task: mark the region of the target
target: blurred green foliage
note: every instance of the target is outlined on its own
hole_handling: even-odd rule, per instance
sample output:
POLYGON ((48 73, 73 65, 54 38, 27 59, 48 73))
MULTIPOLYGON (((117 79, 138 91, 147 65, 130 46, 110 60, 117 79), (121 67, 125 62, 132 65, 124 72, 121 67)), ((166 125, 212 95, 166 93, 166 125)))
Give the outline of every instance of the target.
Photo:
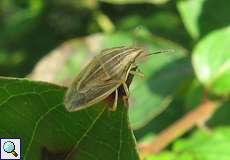
MULTIPOLYGON (((158 155, 150 155, 147 160, 212 160, 216 159, 223 160, 230 159, 229 144, 229 136, 230 124, 228 116, 230 112, 230 104, 229 100, 230 90, 230 18, 229 14, 230 6, 230 0, 109 0, 16 0, 0 0, 0 76, 25 77, 34 70, 35 74, 40 65, 35 67, 42 57, 46 57, 46 67, 47 73, 41 72, 38 79, 42 80, 51 74, 49 64, 53 63, 50 56, 57 54, 70 56, 64 61, 58 60, 57 64, 63 64, 55 72, 52 82, 63 84, 72 79, 80 70, 82 65, 97 52, 105 48, 117 46, 127 46, 138 45, 143 46, 151 52, 162 48, 172 48, 177 51, 172 55, 156 55, 144 61, 139 67, 146 76, 144 79, 135 78, 130 87, 131 98, 130 120, 138 143, 147 142, 149 137, 153 138, 187 112, 199 106, 205 98, 217 100, 220 107, 207 123, 211 130, 211 134, 195 128, 182 137, 175 140, 165 151, 158 155)), ((7 94, 4 90, 0 92, 0 100, 6 98, 7 94)), ((19 91, 23 91, 23 87, 19 87, 19 91)))
POLYGON ((67 40, 72 38, 85 36, 97 32, 111 30, 107 29, 109 25, 101 25, 105 20, 100 15, 105 15, 111 22, 115 26, 115 30, 133 31, 138 26, 145 26, 153 33, 167 37, 177 41, 183 42, 188 41, 189 45, 189 38, 177 14, 175 6, 173 2, 168 4, 164 8, 149 4, 135 4, 135 3, 120 5, 93 0, 81 1, 70 0, 68 1, 60 0, 56 1, 52 0, 47 1, 43 0, 22 0, 18 1, 10 0, 2 0, 0 3, 0 71, 1 75, 23 77, 31 71, 35 63, 43 56, 58 45, 67 40))

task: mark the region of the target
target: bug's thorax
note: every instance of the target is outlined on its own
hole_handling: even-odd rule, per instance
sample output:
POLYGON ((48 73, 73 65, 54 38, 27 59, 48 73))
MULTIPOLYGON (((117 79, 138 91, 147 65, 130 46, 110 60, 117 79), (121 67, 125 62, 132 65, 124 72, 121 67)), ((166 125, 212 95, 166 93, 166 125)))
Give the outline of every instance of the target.
POLYGON ((109 75, 115 79, 117 78, 119 80, 124 79, 126 76, 127 71, 128 71, 132 64, 134 64, 137 57, 138 58, 144 51, 144 50, 140 48, 120 48, 122 49, 112 52, 109 54, 104 55, 100 58, 102 67, 103 67, 105 72, 109 75))

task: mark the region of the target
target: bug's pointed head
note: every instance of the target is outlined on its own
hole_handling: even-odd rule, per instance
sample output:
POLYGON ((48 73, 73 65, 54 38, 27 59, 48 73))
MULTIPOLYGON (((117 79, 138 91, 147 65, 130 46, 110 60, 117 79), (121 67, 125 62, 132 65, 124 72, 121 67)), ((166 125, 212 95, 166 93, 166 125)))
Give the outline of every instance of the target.
POLYGON ((134 48, 130 48, 128 49, 130 53, 130 54, 127 55, 127 58, 133 62, 139 57, 143 55, 147 54, 146 50, 142 48, 136 47, 134 48))

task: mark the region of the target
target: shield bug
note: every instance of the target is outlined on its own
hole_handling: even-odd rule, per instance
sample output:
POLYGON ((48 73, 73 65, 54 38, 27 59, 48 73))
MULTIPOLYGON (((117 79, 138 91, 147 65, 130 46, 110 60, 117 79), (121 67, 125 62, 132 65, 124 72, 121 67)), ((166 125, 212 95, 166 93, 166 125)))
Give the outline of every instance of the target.
POLYGON ((116 110, 118 97, 118 87, 123 86, 125 92, 127 97, 129 96, 129 90, 125 82, 126 82, 129 74, 137 75, 141 76, 143 74, 137 71, 133 71, 132 68, 136 68, 137 66, 135 62, 137 58, 139 58, 148 55, 161 53, 170 51, 168 50, 159 51, 149 54, 147 54, 145 50, 141 48, 129 47, 114 47, 116 48, 111 48, 103 50, 100 54, 96 55, 88 65, 80 72, 71 85, 66 93, 64 103, 67 110, 71 112, 86 108, 104 99, 110 95, 115 91, 115 97, 113 106, 111 108, 112 112, 116 110))

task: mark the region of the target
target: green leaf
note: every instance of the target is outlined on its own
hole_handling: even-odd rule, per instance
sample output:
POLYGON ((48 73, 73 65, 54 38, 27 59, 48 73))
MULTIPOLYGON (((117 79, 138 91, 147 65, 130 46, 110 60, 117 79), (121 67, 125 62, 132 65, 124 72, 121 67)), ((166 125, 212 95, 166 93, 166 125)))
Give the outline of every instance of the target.
POLYGON ((215 130, 210 133, 202 131, 200 131, 196 132, 193 136, 188 139, 180 140, 176 142, 173 148, 175 153, 179 153, 178 156, 185 155, 185 154, 189 156, 191 160, 218 160, 216 159, 225 160, 229 160, 230 158, 230 128, 220 128, 215 130))
POLYGON ((157 155, 151 155, 147 157, 147 160, 218 160, 216 159, 223 160, 229 160, 230 158, 230 128, 221 128, 214 130, 210 133, 206 132, 200 130, 196 132, 190 137, 186 139, 181 139, 177 140, 173 146, 173 147, 172 151, 163 152, 157 155))
POLYGON ((136 36, 132 33, 117 32, 113 34, 98 34, 87 37, 82 42, 82 39, 77 39, 66 43, 52 52, 52 53, 42 60, 34 70, 33 75, 39 75, 37 76, 32 76, 34 79, 45 80, 46 77, 53 77, 52 80, 48 79, 48 81, 60 84, 64 83, 68 85, 69 83, 78 73, 93 57, 97 53, 103 49, 118 46, 131 46, 135 41, 140 46, 144 47, 147 51, 152 52, 164 49, 175 49, 175 53, 168 53, 156 55, 153 55, 144 60, 140 60, 138 63, 140 70, 144 73, 145 77, 143 78, 138 77, 134 78, 130 87, 130 119, 132 127, 136 129, 142 127, 166 108, 171 102, 173 98, 183 84, 185 82, 193 77, 193 73, 189 58, 186 54, 186 50, 173 42, 153 36, 146 29, 141 29, 136 36), (57 66, 55 72, 53 66, 57 66), (57 63, 58 61, 59 65, 52 65, 57 63), (58 59, 54 57, 59 57, 58 59))
POLYGON ((108 111, 104 102, 100 103, 87 109, 71 113, 66 111, 62 103, 66 88, 61 87, 42 82, 31 81, 24 79, 16 79, 0 78, 0 115, 1 119, 0 124, 0 138, 21 138, 22 144, 22 154, 24 160, 59 159, 78 160, 94 160, 92 159, 109 160, 118 159, 123 160, 130 159, 135 160, 139 159, 135 145, 135 141, 128 123, 127 110, 119 101, 117 112, 112 112, 108 111))
POLYGON ((160 155, 152 155, 146 158, 146 160, 173 160, 177 157, 176 156, 174 153, 168 152, 163 152, 165 153, 161 153, 160 155))
POLYGON ((158 155, 152 155, 147 158, 147 160, 196 160, 192 158, 192 156, 186 153, 184 154, 179 154, 172 152, 164 152, 158 155))
POLYGON ((199 38, 200 34, 199 25, 199 17, 202 11, 202 6, 204 2, 204 0, 187 0, 183 1, 178 1, 177 5, 178 9, 183 21, 185 26, 192 37, 195 39, 199 38))
POLYGON ((159 4, 163 4, 171 0, 147 0, 149 1, 143 0, 98 0, 100 1, 109 3, 120 4, 128 4, 143 3, 148 3, 159 4))
POLYGON ((176 94, 181 88, 186 81, 192 77, 192 73, 191 66, 188 59, 184 58, 178 59, 173 59, 176 57, 170 57, 166 55, 160 55, 158 56, 154 56, 150 58, 148 62, 144 63, 140 68, 145 74, 146 79, 139 79, 133 82, 131 86, 131 95, 135 98, 133 103, 133 108, 130 109, 131 114, 130 118, 131 122, 135 128, 139 128, 146 124, 164 110, 171 102, 175 98, 176 94), (159 68, 157 68, 161 65, 165 65, 159 68), (167 60, 172 61, 167 63, 167 60))
POLYGON ((135 131, 134 133, 136 138, 138 142, 142 144, 147 143, 147 144, 152 142, 153 138, 156 138, 153 136, 156 136, 165 129, 169 127, 170 125, 183 116, 186 112, 185 107, 183 107, 184 103, 183 104, 183 100, 181 97, 177 96, 177 98, 173 99, 173 100, 167 108, 153 119, 152 120, 148 122, 148 124, 143 127, 136 130, 135 131), (150 137, 151 135, 151 139, 150 137))
POLYGON ((212 128, 218 126, 230 126, 230 118, 229 120, 230 106, 229 108, 230 104, 230 100, 229 100, 225 102, 221 104, 221 105, 217 111, 216 111, 208 122, 208 126, 211 126, 212 128))
POLYGON ((230 1, 228 0, 221 0, 217 1, 213 0, 181 0, 177 2, 177 7, 187 30, 194 39, 197 39, 207 34, 211 31, 227 26, 230 24, 230 18, 229 13, 230 1))
POLYGON ((193 53, 193 65, 197 76, 200 81, 210 90, 214 93, 216 94, 225 95, 230 93, 230 44, 229 46, 230 40, 230 28, 228 27, 215 32, 214 32, 210 34, 198 43, 193 53))
MULTIPOLYGON (((151 8, 149 13, 147 17, 146 14, 130 14, 124 17, 118 21, 117 26, 117 30, 128 30, 133 31, 136 27, 141 25, 142 28, 147 28, 153 33, 158 36, 163 37, 180 44, 183 46, 189 46, 191 41, 191 39, 188 34, 186 30, 183 28, 183 24, 180 19, 179 15, 171 11, 166 11, 162 10, 157 12, 151 12, 151 8)), ((137 8, 137 12, 139 11, 137 8)))
POLYGON ((185 98, 185 102, 186 108, 190 110, 191 109, 195 108, 196 107, 200 104, 201 104, 204 98, 205 92, 204 94, 205 90, 201 83, 196 79, 195 78, 189 88, 185 98))

